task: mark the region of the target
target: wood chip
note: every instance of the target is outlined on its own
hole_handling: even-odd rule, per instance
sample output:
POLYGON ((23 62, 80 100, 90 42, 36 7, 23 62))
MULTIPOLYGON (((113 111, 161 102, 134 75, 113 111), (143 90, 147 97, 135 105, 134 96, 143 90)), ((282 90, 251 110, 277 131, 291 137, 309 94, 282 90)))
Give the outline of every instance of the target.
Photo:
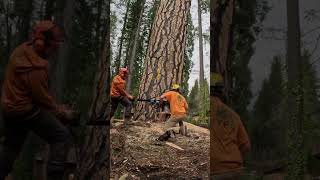
POLYGON ((176 149, 183 151, 184 149, 170 142, 166 142, 165 144, 176 149))

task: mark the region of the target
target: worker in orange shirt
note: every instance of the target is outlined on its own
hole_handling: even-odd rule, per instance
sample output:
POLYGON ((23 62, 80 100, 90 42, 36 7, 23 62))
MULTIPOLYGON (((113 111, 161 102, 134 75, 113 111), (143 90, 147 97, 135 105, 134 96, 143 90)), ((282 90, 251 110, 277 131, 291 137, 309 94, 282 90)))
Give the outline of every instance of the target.
POLYGON ((226 105, 223 101, 223 79, 221 75, 214 72, 211 77, 211 90, 210 105, 211 111, 210 136, 210 171, 211 177, 215 180, 232 180, 236 178, 236 177, 240 177, 243 169, 243 154, 250 150, 250 141, 248 135, 238 114, 226 105))
POLYGON ((112 82, 110 94, 111 98, 111 103, 110 120, 114 115, 114 114, 117 109, 119 103, 123 105, 125 107, 125 111, 124 115, 125 119, 125 122, 128 122, 130 120, 131 116, 132 101, 134 98, 133 96, 129 94, 126 90, 126 80, 128 76, 129 72, 127 68, 127 67, 120 69, 119 74, 114 77, 112 82))
POLYGON ((159 141, 165 141, 169 139, 170 137, 174 138, 174 134, 173 127, 175 127, 178 122, 180 126, 183 125, 183 120, 184 122, 187 118, 188 106, 186 99, 180 94, 180 86, 177 84, 173 84, 172 89, 169 91, 160 96, 160 104, 163 104, 164 99, 165 99, 169 102, 170 106, 170 111, 171 115, 167 122, 165 124, 164 129, 165 133, 158 138, 159 141))
POLYGON ((48 79, 49 74, 48 70, 49 66, 48 58, 56 53, 64 39, 63 28, 50 21, 41 21, 33 28, 31 40, 23 43, 13 50, 7 65, 5 76, 2 88, 1 99, 1 106, 4 125, 4 141, 0 150, 0 179, 3 180, 9 174, 13 167, 14 162, 18 156, 22 148, 28 133, 31 131, 45 140, 50 146, 50 152, 47 164, 47 180, 58 180, 62 179, 66 170, 66 159, 70 145, 72 144, 72 137, 69 131, 64 124, 68 121, 73 121, 76 113, 65 105, 58 104, 49 92, 48 79))

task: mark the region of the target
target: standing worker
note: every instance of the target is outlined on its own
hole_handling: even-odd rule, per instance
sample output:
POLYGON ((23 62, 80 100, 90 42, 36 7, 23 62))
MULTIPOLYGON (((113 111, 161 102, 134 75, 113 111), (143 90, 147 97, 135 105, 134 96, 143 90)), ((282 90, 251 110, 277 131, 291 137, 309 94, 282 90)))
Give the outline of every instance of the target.
POLYGON ((212 80, 211 87, 211 102, 210 106, 211 110, 211 120, 210 127, 211 131, 210 156, 210 176, 215 180, 234 180, 241 176, 243 167, 243 154, 250 150, 250 141, 246 131, 238 114, 235 112, 225 104, 223 102, 223 79, 221 75, 214 73, 210 79, 212 80))
POLYGON ((126 88, 126 80, 128 76, 129 72, 127 68, 128 67, 124 68, 121 68, 119 72, 119 74, 114 77, 112 82, 110 94, 111 98, 111 103, 110 120, 114 115, 114 114, 117 109, 119 103, 123 105, 125 107, 124 118, 125 123, 126 123, 130 120, 131 116, 132 100, 135 98, 127 92, 125 88, 126 88))
MULTIPOLYGON (((188 106, 186 99, 180 94, 180 86, 177 84, 173 84, 171 90, 167 92, 160 96, 160 104, 162 105, 165 98, 169 103, 170 105, 170 111, 171 115, 167 122, 165 124, 164 129, 165 133, 158 138, 159 141, 164 141, 168 140, 169 137, 174 137, 174 134, 173 127, 176 127, 177 122, 181 126, 183 126, 183 120, 184 122, 187 118, 188 106)), ((180 128, 180 130, 184 130, 184 128, 180 128)), ((183 132, 180 133, 184 134, 183 132)))
POLYGON ((64 105, 58 105, 52 96, 48 92, 48 63, 47 59, 52 55, 56 53, 65 36, 64 35, 63 29, 50 21, 42 21, 33 28, 32 35, 32 40, 22 44, 15 49, 10 57, 6 70, 2 91, 1 102, 2 113, 4 122, 4 141, 0 153, 0 179, 4 180, 7 175, 11 172, 15 159, 19 154, 29 131, 33 132, 45 140, 50 146, 50 152, 47 167, 47 172, 48 180, 62 180, 65 170, 65 164, 69 147, 72 138, 70 133, 63 123, 72 121, 75 117, 75 112, 64 105))

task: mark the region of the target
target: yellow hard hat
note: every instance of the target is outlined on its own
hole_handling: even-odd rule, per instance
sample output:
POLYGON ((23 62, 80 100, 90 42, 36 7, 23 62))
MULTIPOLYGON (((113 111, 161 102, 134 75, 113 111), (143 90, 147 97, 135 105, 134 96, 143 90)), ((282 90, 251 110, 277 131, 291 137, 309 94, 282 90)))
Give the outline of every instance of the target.
POLYGON ((215 72, 211 73, 210 74, 210 85, 213 86, 223 86, 223 78, 221 74, 217 73, 213 73, 215 72))
POLYGON ((172 87, 173 90, 176 90, 180 88, 181 87, 177 84, 173 84, 172 87))

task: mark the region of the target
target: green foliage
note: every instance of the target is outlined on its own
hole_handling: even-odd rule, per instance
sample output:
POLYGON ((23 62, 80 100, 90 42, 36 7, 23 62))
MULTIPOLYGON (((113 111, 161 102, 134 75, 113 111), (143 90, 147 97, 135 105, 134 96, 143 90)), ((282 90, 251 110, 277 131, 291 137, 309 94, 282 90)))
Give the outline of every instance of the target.
MULTIPOLYGON (((320 103, 318 97, 318 86, 317 88, 318 81, 316 71, 316 67, 312 66, 310 62, 310 53, 305 50, 302 56, 303 67, 302 72, 302 87, 303 91, 302 98, 303 104, 302 109, 303 107, 302 132, 302 142, 300 150, 301 155, 297 155, 303 160, 300 160, 302 169, 308 165, 311 171, 313 166, 317 167, 318 162, 308 156, 312 155, 311 154, 314 146, 319 145, 318 141, 320 137, 320 131, 319 133, 320 126, 319 121, 320 115, 318 112, 320 107, 320 103)), ((288 139, 290 143, 296 143, 295 139, 288 139)))
POLYGON ((210 117, 201 117, 197 116, 191 117, 193 116, 188 116, 187 120, 185 121, 187 122, 195 125, 198 126, 206 128, 209 128, 209 123, 210 117))
POLYGON ((189 109, 190 114, 194 115, 198 115, 199 113, 199 85, 198 80, 196 80, 194 86, 192 88, 188 97, 189 109))
POLYGON ((186 50, 184 56, 183 76, 182 89, 184 90, 183 92, 184 96, 187 96, 189 94, 188 89, 189 91, 188 83, 188 79, 189 81, 191 71, 193 64, 192 60, 191 60, 194 49, 194 38, 195 34, 194 30, 194 26, 192 22, 191 12, 189 10, 187 20, 187 35, 186 50))
POLYGON ((232 87, 232 91, 230 99, 230 104, 233 109, 238 112, 240 116, 246 123, 249 119, 249 113, 247 107, 250 103, 252 96, 250 85, 252 81, 251 72, 248 66, 251 58, 254 53, 253 45, 256 40, 255 34, 256 35, 261 31, 257 28, 260 22, 264 20, 264 15, 268 12, 267 5, 266 1, 248 0, 238 0, 236 4, 234 20, 235 25, 234 28, 234 35, 233 33, 234 42, 232 51, 233 57, 231 67, 232 87))
POLYGON ((274 159, 281 158, 284 154, 285 146, 285 135, 286 121, 283 117, 283 93, 284 95, 282 72, 283 67, 280 56, 275 56, 272 62, 271 68, 271 72, 269 76, 268 80, 264 80, 263 85, 253 109, 253 113, 252 117, 249 122, 249 130, 253 148, 256 153, 256 158, 262 158, 257 160, 265 160, 265 158, 269 158, 274 159), (267 157, 262 157, 264 156, 258 154, 265 154, 268 153, 267 157))
POLYGON ((139 18, 141 11, 144 7, 144 0, 136 0, 131 2, 129 6, 128 17, 125 31, 124 36, 125 51, 126 55, 124 56, 123 57, 125 64, 123 65, 128 65, 129 55, 130 57, 129 51, 130 53, 130 48, 132 48, 134 40, 135 33, 138 25, 139 18))
POLYGON ((209 97, 209 85, 207 80, 205 79, 204 83, 201 88, 197 80, 196 80, 194 85, 192 88, 188 97, 189 106, 189 110, 190 114, 194 116, 198 116, 202 119, 207 119, 205 118, 209 117, 210 102, 209 97))
POLYGON ((207 13, 209 12, 210 8, 210 1, 208 0, 200 0, 201 4, 201 8, 202 12, 207 13))
POLYGON ((94 82, 95 73, 98 66, 99 53, 100 49, 99 47, 100 43, 95 41, 98 38, 91 33, 96 30, 96 24, 93 20, 95 16, 92 11, 91 12, 92 7, 84 1, 79 1, 79 5, 81 8, 77 9, 75 18, 73 26, 73 31, 72 35, 70 39, 72 45, 71 50, 69 63, 67 68, 73 70, 67 72, 67 83, 66 90, 64 94, 64 101, 72 104, 75 103, 81 112, 89 112, 90 99, 91 99, 94 82))
POLYGON ((207 80, 206 78, 202 86, 200 86, 199 97, 201 98, 199 98, 201 103, 200 104, 199 106, 200 110, 199 108, 200 117, 207 117, 211 116, 209 114, 210 104, 209 95, 210 97, 209 90, 209 84, 207 80))

